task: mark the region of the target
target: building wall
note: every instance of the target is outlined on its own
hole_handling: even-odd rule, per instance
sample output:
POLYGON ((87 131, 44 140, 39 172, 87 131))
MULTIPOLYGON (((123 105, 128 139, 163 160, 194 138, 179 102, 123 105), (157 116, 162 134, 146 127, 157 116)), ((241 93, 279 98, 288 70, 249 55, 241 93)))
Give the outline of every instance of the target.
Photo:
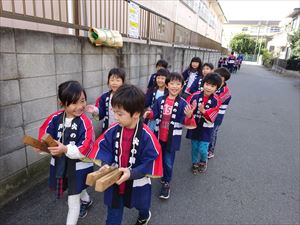
MULTIPOLYGON (((150 9, 159 14, 168 18, 172 21, 177 23, 191 30, 199 33, 220 43, 221 43, 222 25, 223 21, 222 16, 218 15, 216 7, 217 3, 216 1, 201 0, 192 0, 199 3, 192 8, 184 4, 182 0, 165 1, 157 0, 136 0, 136 2, 150 9), (213 27, 208 24, 205 20, 201 19, 200 15, 205 15, 207 14, 211 14, 215 22, 215 26, 213 27), (200 1, 207 7, 207 11, 203 12, 198 12, 200 1)), ((116 29, 104 21, 106 16, 110 22, 117 19, 112 16, 117 7, 117 4, 121 13, 122 9, 121 3, 125 0, 117 0, 114 5, 113 1, 98 1, 97 8, 100 9, 100 3, 103 10, 106 7, 104 11, 98 12, 98 24, 95 24, 95 19, 90 20, 90 16, 92 13, 92 18, 95 18, 95 5, 93 0, 90 12, 90 1, 81 1, 81 18, 82 24, 104 28, 116 29), (86 3, 86 9, 87 17, 85 17, 83 9, 86 3), (107 7, 108 3, 111 6, 107 7)), ((1 26, 25 29, 44 31, 62 34, 74 34, 74 30, 55 26, 6 18, 1 18, 1 26)), ((53 1, 53 19, 59 21, 73 23, 73 18, 72 1, 62 0, 60 1, 53 1), (61 10, 59 14, 59 9, 61 10)), ((34 1, 36 16, 42 18, 43 14, 42 1, 34 1)), ((52 14, 50 1, 45 1, 45 19, 52 19, 52 14)), ((25 1, 26 14, 30 16, 34 16, 34 11, 33 4, 29 1, 25 1)), ((23 1, 14 1, 15 12, 20 14, 24 13, 23 1)), ((3 1, 3 10, 11 12, 12 10, 12 1, 3 1)))
POLYGON ((215 10, 215 6, 216 2, 214 1, 203 1, 207 5, 208 9, 213 16, 216 20, 216 24, 214 28, 208 25, 208 23, 202 19, 196 9, 193 10, 185 4, 180 0, 165 1, 157 0, 147 1, 149 0, 136 0, 136 2, 156 12, 185 27, 191 30, 214 40, 221 43, 221 39, 223 19, 218 14, 215 10))
MULTIPOLYGON (((0 198, 8 193, 10 189, 35 176, 36 172, 29 172, 31 167, 44 160, 48 160, 32 151, 29 147, 25 147, 22 143, 22 139, 25 134, 37 137, 39 127, 48 115, 59 109, 57 102, 57 86, 64 81, 72 79, 80 81, 86 90, 88 98, 88 103, 93 104, 98 96, 107 90, 107 75, 109 70, 114 67, 124 67, 127 74, 127 81, 140 87, 145 90, 150 74, 155 72, 156 60, 163 58, 170 62, 170 71, 180 72, 189 65, 191 58, 197 55, 206 62, 208 61, 216 65, 220 53, 206 52, 197 50, 132 43, 124 43, 124 48, 118 49, 92 46, 86 38, 17 29, 1 28, 0 33, 0 94, 1 98, 0 105, 0 122, 1 126, 0 141, 0 198), (12 179, 25 171, 27 171, 20 180, 12 179), (10 185, 6 185, 9 179, 11 181, 10 185)), ((99 122, 93 121, 97 134, 100 126, 99 122)))

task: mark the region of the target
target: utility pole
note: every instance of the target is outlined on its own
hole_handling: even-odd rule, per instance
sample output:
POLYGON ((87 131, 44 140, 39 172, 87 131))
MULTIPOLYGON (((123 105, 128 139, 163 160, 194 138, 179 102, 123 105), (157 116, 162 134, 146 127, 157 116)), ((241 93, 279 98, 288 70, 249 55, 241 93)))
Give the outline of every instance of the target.
MULTIPOLYGON (((257 63, 259 60, 260 53, 262 42, 263 35, 260 39, 259 50, 258 49, 257 59, 257 63)), ((266 21, 266 25, 265 23, 266 27, 265 35, 264 35, 266 38, 268 30, 268 25, 269 21, 266 21)))
POLYGON ((258 42, 258 38, 260 33, 260 29, 261 21, 259 21, 258 24, 258 31, 257 35, 255 48, 254 55, 255 57, 256 55, 256 51, 258 42))

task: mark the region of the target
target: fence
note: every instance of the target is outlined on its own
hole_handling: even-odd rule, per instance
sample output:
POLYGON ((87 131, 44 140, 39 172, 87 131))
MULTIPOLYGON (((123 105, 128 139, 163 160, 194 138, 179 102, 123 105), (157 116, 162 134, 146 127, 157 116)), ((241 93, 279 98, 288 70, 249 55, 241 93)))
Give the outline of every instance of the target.
POLYGON ((256 62, 257 60, 257 55, 251 55, 253 54, 249 55, 247 53, 244 57, 244 61, 256 62))
MULTIPOLYGON (((51 25, 75 30, 74 35, 85 35, 83 31, 87 31, 91 27, 97 27, 118 30, 124 37, 128 37, 128 13, 129 1, 123 0, 37 0, 0 0, 0 17, 51 25)), ((195 47, 208 49, 225 52, 226 50, 222 48, 220 43, 187 29, 184 27, 171 21, 167 18, 139 5, 140 10, 139 27, 139 38, 149 42, 154 41, 168 43, 174 45, 180 45, 186 47, 195 47)))
POLYGON ((284 69, 289 70, 300 71, 300 59, 289 59, 287 60, 276 58, 274 59, 273 60, 273 67, 279 67, 283 70, 284 69))

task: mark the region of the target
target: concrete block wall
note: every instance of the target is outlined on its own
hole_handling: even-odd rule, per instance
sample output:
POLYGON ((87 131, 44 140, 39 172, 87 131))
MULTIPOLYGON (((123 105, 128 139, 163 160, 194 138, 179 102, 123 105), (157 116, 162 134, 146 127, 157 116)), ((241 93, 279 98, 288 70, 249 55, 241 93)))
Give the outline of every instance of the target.
MULTIPOLYGON (((164 57, 169 63, 170 71, 180 72, 189 65, 191 58, 197 55, 204 61, 208 59, 209 54, 203 51, 163 46, 132 43, 124 43, 123 49, 117 49, 102 47, 95 47, 90 44, 87 39, 64 35, 58 35, 34 31, 5 28, 1 28, 0 33, 0 127, 0 185, 5 184, 6 180, 27 169, 33 164, 45 159, 22 144, 22 138, 24 134, 37 136, 38 129, 47 116, 59 109, 57 101, 57 88, 60 83, 70 79, 77 80, 84 85, 88 98, 88 103, 94 104, 97 97, 107 90, 107 76, 110 69, 114 67, 123 67, 127 74, 127 82, 137 85, 145 91, 150 74, 154 73, 156 61, 164 57)), ((99 121, 93 121, 94 126, 97 134, 101 126, 99 121)), ((216 63, 220 54, 216 53, 209 59, 216 63)))

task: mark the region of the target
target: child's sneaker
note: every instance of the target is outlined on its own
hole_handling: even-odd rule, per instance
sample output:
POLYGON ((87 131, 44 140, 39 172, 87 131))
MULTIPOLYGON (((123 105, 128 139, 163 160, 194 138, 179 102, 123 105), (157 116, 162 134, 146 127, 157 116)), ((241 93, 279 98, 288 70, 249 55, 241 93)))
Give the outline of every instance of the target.
POLYGON ((164 199, 168 199, 170 195, 170 186, 168 182, 164 182, 166 183, 162 184, 161 192, 160 193, 159 198, 164 199))
POLYGON ((87 216, 88 210, 88 209, 93 203, 93 202, 91 199, 89 202, 83 201, 81 201, 80 210, 79 218, 83 218, 87 216))
POLYGON ((201 162, 197 165, 199 165, 199 170, 198 168, 199 173, 204 173, 207 169, 207 162, 201 162))
POLYGON ((149 210, 149 215, 147 219, 141 219, 139 217, 135 225, 147 225, 149 221, 151 218, 151 213, 149 210))
POLYGON ((212 151, 208 151, 208 159, 210 159, 214 157, 214 153, 212 151))
POLYGON ((192 173, 195 175, 198 173, 199 167, 197 163, 193 163, 192 168, 192 173))

